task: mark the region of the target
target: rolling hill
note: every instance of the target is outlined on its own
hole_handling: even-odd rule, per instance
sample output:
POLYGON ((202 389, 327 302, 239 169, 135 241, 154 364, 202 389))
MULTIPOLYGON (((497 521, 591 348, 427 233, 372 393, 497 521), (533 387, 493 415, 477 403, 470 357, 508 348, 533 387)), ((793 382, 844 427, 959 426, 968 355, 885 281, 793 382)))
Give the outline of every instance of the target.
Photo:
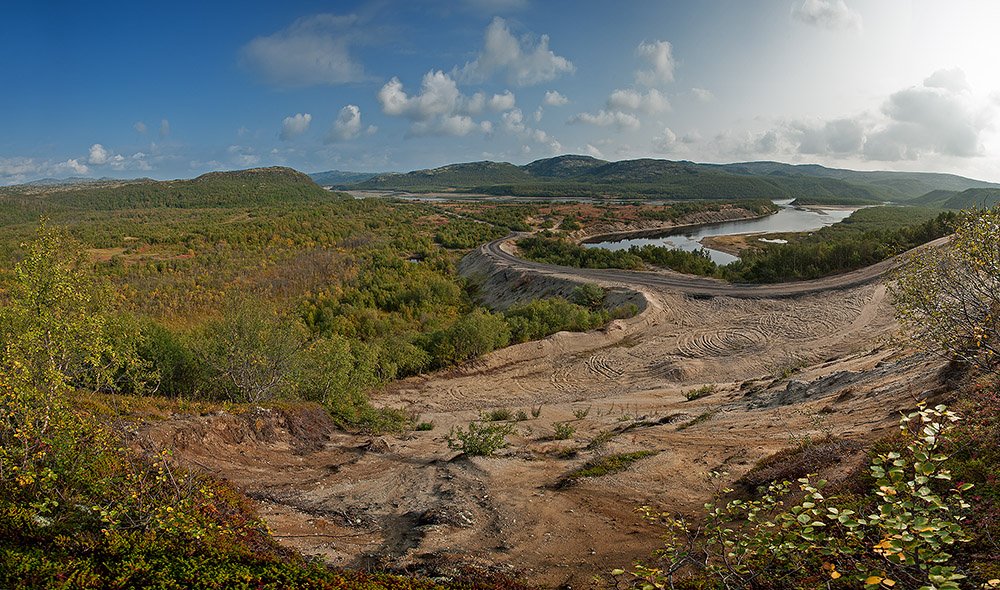
MULTIPOLYGON (((353 189, 474 192, 495 195, 546 197, 564 196, 685 199, 693 198, 810 198, 830 203, 840 201, 847 203, 894 201, 906 202, 936 190, 959 192, 968 189, 1000 189, 1000 185, 949 174, 876 171, 858 171, 828 168, 820 165, 794 165, 775 162, 750 162, 727 164, 701 164, 692 162, 655 159, 640 159, 611 162, 584 155, 564 155, 538 160, 519 167, 509 163, 485 161, 456 164, 405 173, 378 174, 348 186, 353 189)), ((348 183, 337 185, 347 189, 348 183)))

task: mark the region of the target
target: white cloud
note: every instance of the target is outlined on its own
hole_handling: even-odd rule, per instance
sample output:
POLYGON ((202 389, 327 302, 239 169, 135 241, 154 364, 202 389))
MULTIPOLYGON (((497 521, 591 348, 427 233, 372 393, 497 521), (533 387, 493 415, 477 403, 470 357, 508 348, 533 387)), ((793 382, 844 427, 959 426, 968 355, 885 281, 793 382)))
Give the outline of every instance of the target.
POLYGON ((836 119, 820 125, 811 125, 801 122, 792 123, 792 134, 794 139, 798 144, 797 151, 802 154, 825 155, 837 155, 856 154, 862 147, 865 137, 865 130, 864 125, 860 120, 850 119, 836 119))
POLYGON ((490 99, 487 104, 490 109, 494 111, 506 111, 514 108, 516 102, 515 95, 508 90, 507 90, 502 94, 494 94, 490 99))
POLYGON ((696 87, 691 89, 691 93, 695 99, 701 102, 708 102, 714 99, 714 96, 712 92, 706 89, 696 87))
POLYGON ((635 90, 617 90, 613 92, 607 101, 607 108, 612 111, 635 111, 650 114, 668 111, 671 107, 668 99, 655 88, 651 88, 645 93, 635 90))
POLYGON ((849 8, 843 0, 806 0, 800 5, 793 5, 791 14, 793 19, 808 25, 831 30, 841 30, 860 31, 862 27, 862 18, 859 13, 849 8))
POLYGON ((38 179, 44 177, 61 177, 86 175, 89 171, 88 165, 78 159, 72 158, 62 162, 44 161, 37 161, 31 158, 22 157, 8 158, 0 157, 0 185, 18 184, 38 179))
MULTIPOLYGON (((362 130, 361 113, 359 107, 355 105, 347 105, 341 109, 332 127, 323 139, 327 143, 331 143, 339 141, 347 141, 358 138, 362 135, 362 130)), ((363 132, 364 135, 370 135, 377 132, 377 127, 370 125, 363 132)))
POLYGON ((165 137, 169 136, 171 131, 169 122, 167 119, 163 119, 160 124, 159 133, 161 137, 165 137))
POLYGON ((87 165, 75 159, 69 159, 64 162, 56 164, 51 169, 58 174, 65 172, 74 175, 80 175, 87 174, 89 170, 87 165))
POLYGON ((584 154, 600 159, 604 159, 604 156, 600 150, 594 146, 588 143, 585 146, 583 150, 582 150, 584 154))
POLYGON ((755 132, 749 131, 737 132, 732 130, 727 130, 714 137, 714 148, 717 153, 730 155, 742 158, 767 156, 775 153, 779 150, 780 136, 774 131, 755 132))
POLYGON ((138 121, 133 125, 133 129, 140 134, 145 135, 147 131, 147 126, 142 121, 138 121))
POLYGON ((101 165, 107 163, 110 153, 100 144, 93 144, 89 151, 88 163, 92 165, 101 165))
POLYGON ((487 121, 476 123, 471 117, 455 114, 457 115, 448 115, 425 121, 418 121, 411 125, 408 135, 412 137, 431 136, 465 136, 471 133, 481 132, 485 134, 492 132, 492 124, 487 121))
POLYGON ((650 63, 651 69, 636 70, 635 76, 638 83, 648 86, 653 86, 673 81, 673 75, 675 63, 672 53, 672 45, 666 41, 656 41, 650 44, 640 43, 637 49, 637 55, 650 63))
POLYGON ((669 127, 665 127, 661 135, 659 135, 653 138, 652 142, 654 149, 662 153, 670 153, 676 150, 678 146, 678 139, 676 135, 669 127))
POLYGON ((543 117, 543 110, 541 106, 539 106, 536 110, 533 115, 533 118, 536 123, 541 121, 543 117))
POLYGON ((959 92, 969 90, 969 85, 964 71, 960 68, 956 68, 939 70, 935 72, 924 81, 924 86, 931 88, 941 88, 955 92, 959 92))
POLYGON ((393 116, 402 116, 417 121, 425 121, 437 115, 444 115, 454 113, 460 103, 461 95, 454 80, 447 74, 440 71, 430 71, 423 77, 420 93, 412 97, 407 96, 399 79, 394 77, 379 90, 376 97, 382 108, 383 113, 393 116))
POLYGON ((568 124, 576 124, 580 123, 598 126, 613 126, 617 127, 619 131, 626 130, 636 130, 641 126, 638 118, 632 114, 619 111, 609 111, 602 109, 596 115, 588 113, 580 113, 569 118, 568 124))
POLYGON ((981 155, 983 150, 981 135, 989 126, 992 113, 988 107, 977 106, 961 93, 953 92, 943 88, 923 87, 914 87, 891 94, 881 111, 889 118, 886 122, 868 132, 864 148, 865 157, 876 160, 912 160, 928 154, 936 154, 966 158, 981 155))
POLYGON ((515 109, 505 112, 501 115, 501 128, 504 132, 517 135, 525 133, 527 129, 524 123, 524 119, 522 111, 519 109, 515 109))
POLYGON ((542 104, 545 106, 553 106, 558 107, 566 105, 568 102, 568 98, 557 91, 546 91, 542 104))
POLYGON ((359 34, 357 26, 359 20, 356 15, 339 16, 330 14, 318 14, 296 20, 291 26, 272 35, 255 38, 241 49, 242 62, 255 70, 265 82, 288 87, 304 87, 324 84, 333 85, 362 81, 365 77, 362 66, 351 57, 349 47, 359 34))
POLYGON ((511 32, 505 20, 500 17, 495 17, 484 33, 484 45, 476 60, 467 63, 460 69, 456 68, 454 75, 465 83, 485 80, 498 71, 505 71, 507 83, 519 86, 532 85, 551 80, 564 73, 572 73, 575 69, 572 63, 564 57, 558 56, 548 48, 549 39, 548 35, 542 35, 536 45, 526 36, 519 40, 511 32))
POLYGON ((307 131, 312 118, 311 114, 307 113, 303 114, 300 113, 293 116, 287 117, 282 121, 282 130, 279 137, 282 141, 290 141, 303 134, 307 131))
POLYGON ((228 147, 229 157, 229 161, 234 165, 240 167, 256 167, 260 162, 260 157, 255 153, 255 149, 250 146, 232 145, 228 147))
POLYGON ((395 76, 379 90, 376 97, 381 106, 382 112, 388 115, 407 118, 412 121, 408 136, 445 135, 462 136, 479 131, 492 133, 492 124, 485 121, 477 123, 468 115, 479 114, 484 108, 499 109, 514 106, 515 96, 509 91, 494 95, 488 100, 481 92, 468 97, 460 92, 451 76, 440 71, 430 71, 423 77, 420 92, 412 97, 404 91, 402 83, 395 76))

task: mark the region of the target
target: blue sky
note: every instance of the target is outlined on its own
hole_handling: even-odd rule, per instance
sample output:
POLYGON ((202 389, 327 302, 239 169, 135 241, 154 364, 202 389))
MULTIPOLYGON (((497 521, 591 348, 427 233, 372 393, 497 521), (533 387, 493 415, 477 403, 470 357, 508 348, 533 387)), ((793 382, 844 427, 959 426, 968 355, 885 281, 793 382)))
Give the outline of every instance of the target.
POLYGON ((422 0, 409 1, 89 3, 40 0, 7 7, 0 52, 8 58, 0 100, 0 185, 65 176, 187 178, 209 171, 282 164, 301 170, 403 171, 485 159, 523 163, 564 153, 581 153, 612 160, 648 157, 714 162, 773 160, 853 168, 950 172, 1000 182, 1000 41, 992 30, 1000 19, 1000 3, 991 1, 839 0, 700 1, 422 0))

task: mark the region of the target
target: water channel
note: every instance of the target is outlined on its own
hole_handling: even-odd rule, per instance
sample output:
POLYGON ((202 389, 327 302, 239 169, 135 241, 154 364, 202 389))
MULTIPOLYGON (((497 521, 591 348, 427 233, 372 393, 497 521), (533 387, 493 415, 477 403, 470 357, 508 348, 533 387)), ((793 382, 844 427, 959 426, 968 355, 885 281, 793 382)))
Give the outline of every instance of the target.
MULTIPOLYGON (((640 247, 648 244, 681 249, 687 251, 694 251, 704 247, 699 243, 704 237, 727 235, 780 232, 797 232, 812 231, 841 221, 849 216, 854 210, 830 209, 802 209, 790 206, 791 200, 773 200, 781 208, 777 213, 761 218, 748 220, 718 223, 680 230, 672 230, 677 233, 666 232, 661 236, 613 240, 584 244, 587 247, 598 247, 613 250, 627 249, 634 245, 640 247)), ((738 257, 719 251, 705 248, 715 263, 722 265, 735 261, 738 257)))

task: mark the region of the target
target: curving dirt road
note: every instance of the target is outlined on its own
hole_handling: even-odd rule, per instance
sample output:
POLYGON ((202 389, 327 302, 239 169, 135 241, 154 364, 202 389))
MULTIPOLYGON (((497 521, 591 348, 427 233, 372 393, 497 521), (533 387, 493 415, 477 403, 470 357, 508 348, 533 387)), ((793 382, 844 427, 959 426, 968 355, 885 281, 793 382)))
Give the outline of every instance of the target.
MULTIPOLYGON (((890 269, 896 265, 901 255, 855 271, 814 280, 772 284, 741 284, 685 274, 611 269, 584 269, 554 265, 526 260, 513 254, 513 241, 521 234, 516 234, 486 243, 479 248, 479 253, 498 266, 520 271, 529 271, 544 275, 589 282, 612 282, 673 292, 695 297, 713 297, 722 296, 753 299, 794 297, 834 290, 841 290, 861 286, 878 280, 890 269)), ((948 241, 946 236, 920 247, 932 247, 948 241)))

